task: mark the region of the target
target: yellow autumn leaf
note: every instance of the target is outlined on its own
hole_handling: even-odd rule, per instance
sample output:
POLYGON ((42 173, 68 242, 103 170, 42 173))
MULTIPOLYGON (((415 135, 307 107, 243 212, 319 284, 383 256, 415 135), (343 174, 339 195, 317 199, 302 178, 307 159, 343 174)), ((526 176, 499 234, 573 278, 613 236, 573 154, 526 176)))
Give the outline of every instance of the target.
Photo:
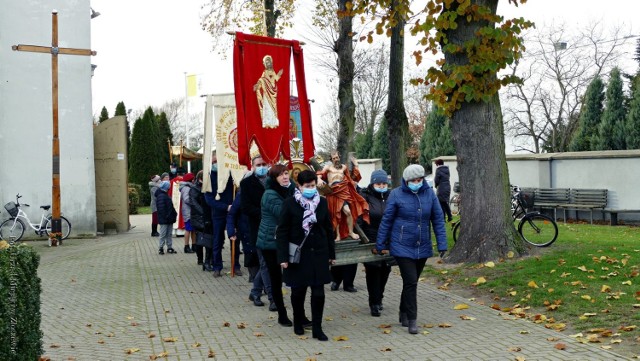
POLYGON ((476 281, 477 284, 481 284, 486 283, 486 279, 483 277, 479 277, 476 281))
POLYGON ((507 258, 513 258, 515 255, 516 254, 512 251, 509 251, 507 254, 507 258))
POLYGON ((585 266, 583 265, 584 266, 580 266, 576 268, 584 272, 587 272, 587 270, 585 266))
POLYGON ((346 341, 350 339, 346 336, 336 336, 332 339, 335 341, 346 341))
POLYGON ((535 281, 531 280, 533 281, 529 281, 528 286, 528 287, 533 288, 539 288, 535 281))
POLYGON ((622 283, 623 285, 627 285, 631 286, 632 285, 632 281, 630 280, 626 280, 628 281, 623 281, 622 283))
POLYGON ((198 342, 196 342, 190 346, 192 346, 192 347, 196 348, 201 346, 202 345, 198 342))
POLYGON ((138 348, 128 348, 130 349, 125 349, 125 353, 128 354, 132 354, 137 352, 141 350, 138 348))
POLYGON ((10 247, 9 243, 7 241, 3 240, 1 240, 0 243, 0 250, 2 250, 10 247))
POLYGON ((606 345, 601 345, 603 346, 599 346, 603 349, 608 350, 612 349, 612 346, 606 345))
POLYGON ((427 335, 431 333, 430 332, 425 330, 423 331, 422 332, 423 335, 427 335))
POLYGON ((525 330, 522 330, 518 332, 521 334, 529 334, 529 331, 525 330))
POLYGON ((488 261, 490 262, 487 262, 483 265, 489 268, 491 268, 495 267, 495 263, 492 261, 488 261))
POLYGON ((452 327, 452 325, 447 323, 442 323, 438 325, 438 327, 443 328, 448 328, 452 327))
POLYGON ((596 316, 598 314, 596 313, 584 313, 583 316, 588 317, 596 316))
POLYGON ((517 295, 517 291, 511 291, 507 293, 512 296, 516 296, 517 295))
POLYGON ((526 359, 522 356, 518 356, 514 359, 517 361, 526 361, 526 359))
POLYGON ((458 304, 456 305, 455 305, 453 309, 456 310, 461 310, 468 309, 469 307, 469 305, 465 304, 458 304))
POLYGON ((383 333, 386 334, 390 334, 391 332, 391 330, 390 329, 387 329, 383 330, 383 333))
POLYGON ((165 342, 177 342, 178 340, 178 338, 176 337, 166 337, 162 339, 164 343, 165 342))
POLYGON ((581 298, 585 300, 591 300, 591 297, 588 295, 582 295, 581 298))
POLYGON ((601 289, 601 293, 606 293, 611 291, 611 287, 607 285, 602 285, 601 289))
POLYGON ((620 339, 613 339, 609 342, 612 344, 619 344, 623 341, 620 339))
POLYGON ((265 335, 261 332, 254 332, 254 333, 253 335, 257 337, 262 337, 265 335))
POLYGON ((459 317, 463 320, 475 320, 476 318, 465 315, 460 315, 459 317))

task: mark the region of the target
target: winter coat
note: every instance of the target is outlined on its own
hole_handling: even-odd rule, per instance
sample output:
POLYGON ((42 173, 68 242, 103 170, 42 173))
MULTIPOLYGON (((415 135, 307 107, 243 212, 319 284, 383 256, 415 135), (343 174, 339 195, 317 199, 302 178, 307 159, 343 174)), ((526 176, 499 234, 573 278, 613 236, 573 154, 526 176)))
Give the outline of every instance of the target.
POLYGON ((149 182, 148 184, 149 186, 151 198, 150 207, 152 212, 157 212, 157 210, 156 199, 155 194, 159 187, 160 182, 149 182))
POLYGON ((434 184, 437 190, 437 195, 439 200, 443 202, 448 202, 450 197, 451 190, 450 179, 450 174, 448 166, 438 166, 435 173, 434 184))
POLYGON ((191 206, 190 193, 194 183, 188 182, 184 182, 184 181, 179 184, 179 188, 181 197, 181 210, 184 222, 190 221, 191 217, 191 206))
MULTIPOLYGON (((370 223, 363 222, 361 218, 358 219, 358 224, 371 243, 376 242, 379 226, 383 216, 390 193, 389 191, 383 193, 377 192, 374 188, 372 183, 369 186, 361 190, 360 194, 367 202, 369 206, 369 211, 370 223)), ((379 267, 383 265, 383 263, 388 264, 393 263, 391 259, 390 261, 385 261, 365 262, 365 265, 379 267)))
POLYGON ((222 220, 226 221, 229 206, 233 203, 233 193, 234 189, 233 180, 230 174, 227 179, 227 184, 225 189, 222 193, 218 193, 218 172, 213 170, 210 174, 212 192, 205 193, 205 197, 207 204, 212 208, 212 218, 216 220, 222 220))
POLYGON ((201 190, 201 184, 195 184, 189 188, 189 201, 191 226, 198 232, 204 232, 209 234, 213 233, 211 217, 211 209, 206 203, 204 196, 201 190))
POLYGON ((155 194, 157 208, 158 224, 171 224, 176 222, 177 217, 177 213, 174 207, 171 199, 165 190, 158 189, 155 194))
POLYGON ((242 191, 236 194, 236 197, 233 202, 227 216, 226 222, 226 228, 227 234, 229 238, 235 236, 240 240, 246 239, 249 235, 249 221, 247 216, 242 212, 241 205, 241 199, 242 191))
POLYGON ((401 186, 391 191, 378 231, 376 249, 380 252, 384 249, 390 249, 390 254, 395 257, 402 257, 414 259, 423 259, 433 256, 433 248, 431 238, 431 228, 432 226, 436 237, 438 251, 447 251, 446 233, 443 213, 436 196, 425 180, 417 193, 411 192, 403 178, 401 186))
POLYGON ((258 177, 254 174, 249 176, 248 176, 240 182, 240 202, 241 212, 249 218, 249 227, 250 237, 249 242, 254 248, 256 245, 261 218, 261 201, 265 191, 265 187, 258 177))
MULTIPOLYGON (((313 225, 301 250, 301 258, 298 264, 289 264, 287 268, 283 270, 283 280, 289 287, 317 286, 331 282, 331 277, 329 259, 335 259, 335 249, 334 232, 332 226, 327 201, 322 196, 316 210, 317 223, 313 225)), ((289 197, 282 203, 282 210, 277 229, 277 245, 278 263, 289 262, 289 243, 301 244, 305 236, 302 222, 304 210, 294 197, 289 197)))
POLYGON ((256 244, 257 248, 264 250, 276 250, 275 232, 277 227, 282 208, 282 204, 285 199, 293 194, 295 187, 293 181, 288 189, 281 186, 270 178, 268 178, 265 185, 266 190, 261 200, 261 220, 258 231, 258 235, 256 244))

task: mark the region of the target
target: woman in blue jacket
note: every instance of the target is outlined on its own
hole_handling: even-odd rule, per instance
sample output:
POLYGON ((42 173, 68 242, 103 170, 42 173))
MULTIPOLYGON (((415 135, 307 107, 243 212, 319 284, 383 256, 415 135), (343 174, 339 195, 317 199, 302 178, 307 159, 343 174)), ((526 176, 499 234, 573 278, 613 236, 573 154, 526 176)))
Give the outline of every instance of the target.
POLYGON ((433 253, 431 237, 431 226, 435 234, 438 252, 442 258, 447 249, 446 233, 443 213, 436 195, 424 179, 425 173, 424 169, 421 165, 411 164, 403 172, 402 185, 390 193, 381 223, 378 230, 376 249, 378 253, 382 253, 385 249, 390 249, 390 253, 396 260, 400 270, 403 283, 400 305, 400 321, 408 330, 412 334, 417 334, 417 282, 427 260, 433 253))

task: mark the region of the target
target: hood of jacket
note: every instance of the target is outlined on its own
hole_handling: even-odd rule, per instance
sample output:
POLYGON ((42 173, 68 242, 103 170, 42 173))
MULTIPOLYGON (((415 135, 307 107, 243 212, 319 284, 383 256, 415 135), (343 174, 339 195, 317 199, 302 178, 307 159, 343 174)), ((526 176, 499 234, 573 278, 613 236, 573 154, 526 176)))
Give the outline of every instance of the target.
POLYGON ((186 182, 182 181, 184 182, 180 182, 179 186, 179 190, 181 191, 184 189, 182 188, 188 187, 190 188, 194 186, 194 184, 190 182, 186 182))
POLYGON ((443 165, 438 167, 437 166, 436 171, 437 173, 441 173, 442 175, 447 177, 448 179, 450 176, 449 166, 443 165))

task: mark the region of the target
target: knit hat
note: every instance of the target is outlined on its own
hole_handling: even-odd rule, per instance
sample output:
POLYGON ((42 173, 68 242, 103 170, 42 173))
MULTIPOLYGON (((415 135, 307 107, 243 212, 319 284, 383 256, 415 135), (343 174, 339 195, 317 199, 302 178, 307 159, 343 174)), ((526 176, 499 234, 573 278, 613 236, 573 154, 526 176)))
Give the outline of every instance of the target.
POLYGON ((163 181, 160 186, 160 188, 162 191, 166 191, 168 190, 170 186, 170 182, 168 181, 163 181))
POLYGON ((189 172, 190 173, 186 173, 183 177, 183 181, 186 182, 192 182, 195 177, 193 173, 189 172))
POLYGON ((403 178, 406 182, 413 179, 420 178, 425 176, 425 172, 424 168, 420 165, 416 164, 411 164, 404 169, 403 174, 403 178))
POLYGON ((169 177, 169 173, 165 172, 159 177, 162 179, 166 178, 164 177, 169 177))
POLYGON ((371 177, 370 184, 383 183, 387 183, 388 181, 388 177, 387 173, 383 170, 379 169, 372 172, 371 177))
POLYGON ((161 179, 160 176, 156 175, 152 177, 151 180, 151 181, 155 183, 156 182, 157 182, 161 179))

